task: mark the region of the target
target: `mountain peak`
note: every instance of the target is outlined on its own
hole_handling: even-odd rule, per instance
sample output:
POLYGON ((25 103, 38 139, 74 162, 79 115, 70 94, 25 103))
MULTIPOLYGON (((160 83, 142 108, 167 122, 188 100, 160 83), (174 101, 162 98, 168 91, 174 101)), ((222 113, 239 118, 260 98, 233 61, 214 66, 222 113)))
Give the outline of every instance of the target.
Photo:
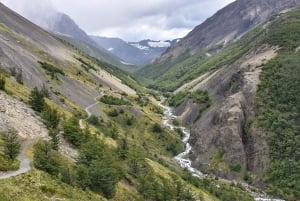
POLYGON ((274 14, 286 9, 292 8, 300 4, 300 0, 250 0, 237 0, 219 11, 213 16, 195 28, 184 38, 176 45, 168 49, 160 58, 156 60, 156 63, 162 63, 170 59, 174 60, 186 52, 193 54, 204 48, 211 47, 217 45, 225 45, 238 38, 255 26, 265 21, 274 14))

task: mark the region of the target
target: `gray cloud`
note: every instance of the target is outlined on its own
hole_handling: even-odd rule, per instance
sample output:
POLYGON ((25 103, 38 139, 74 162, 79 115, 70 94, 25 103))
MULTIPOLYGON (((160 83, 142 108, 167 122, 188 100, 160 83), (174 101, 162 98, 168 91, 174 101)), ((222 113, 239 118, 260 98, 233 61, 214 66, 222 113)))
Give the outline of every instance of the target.
POLYGON ((1 0, 0 1, 24 15, 31 18, 35 15, 34 19, 37 19, 37 15, 42 13, 42 17, 47 18, 56 9, 69 15, 88 33, 108 36, 119 37, 129 41, 141 40, 146 38, 157 39, 170 39, 184 36, 193 28, 209 17, 218 10, 228 4, 235 0, 151 0, 149 1, 137 0, 74 0, 1 0))

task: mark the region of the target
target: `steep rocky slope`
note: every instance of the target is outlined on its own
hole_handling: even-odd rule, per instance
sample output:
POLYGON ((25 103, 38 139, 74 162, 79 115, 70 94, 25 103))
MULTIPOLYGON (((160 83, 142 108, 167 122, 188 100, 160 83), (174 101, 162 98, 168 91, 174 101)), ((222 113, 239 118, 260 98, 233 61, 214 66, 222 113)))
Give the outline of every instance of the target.
POLYGON ((253 0, 249 1, 245 0, 238 0, 219 11, 213 16, 197 27, 192 31, 177 45, 169 49, 162 57, 157 60, 158 63, 165 61, 169 58, 175 60, 178 56, 187 52, 187 51, 193 54, 204 48, 208 48, 217 45, 223 46, 244 34, 246 32, 255 26, 265 21, 274 14, 286 9, 292 8, 300 4, 300 1, 294 0, 279 0, 275 1, 271 0, 253 0))
POLYGON ((57 12, 53 17, 47 20, 48 26, 44 26, 44 28, 52 32, 56 33, 59 37, 73 45, 78 48, 85 53, 100 60, 105 62, 116 66, 122 68, 123 68, 127 65, 122 64, 119 57, 112 54, 107 50, 93 40, 85 31, 81 29, 71 17, 65 14, 57 12))
MULTIPOLYGON (((267 47, 262 47, 248 53, 230 66, 222 68, 215 74, 207 79, 199 83, 193 90, 201 89, 209 91, 214 97, 214 105, 204 114, 202 118, 195 123, 193 128, 191 141, 196 150, 194 152, 193 157, 195 165, 204 164, 211 164, 214 159, 219 152, 223 154, 221 159, 211 166, 218 175, 232 179, 243 176, 249 170, 261 175, 267 168, 266 161, 268 157, 268 149, 265 137, 262 135, 259 140, 258 134, 252 142, 245 142, 248 134, 250 139, 252 134, 246 133, 244 126, 246 123, 247 117, 253 114, 253 104, 256 93, 257 85, 259 82, 259 74, 261 70, 260 66, 276 56, 276 52, 277 48, 267 47), (241 166, 240 170, 236 172, 232 171, 233 166, 241 166), (250 154, 250 149, 254 151, 250 154)), ((184 120, 191 115, 185 111, 183 118, 184 120)))
MULTIPOLYGON (((56 90, 82 107, 85 107, 94 101, 93 99, 98 93, 94 86, 96 82, 99 82, 110 88, 117 89, 117 85, 112 85, 108 82, 103 80, 100 76, 95 76, 88 73, 84 73, 80 76, 76 75, 76 72, 83 71, 82 64, 77 58, 81 58, 84 60, 80 53, 67 44, 63 43, 53 36, 15 13, 9 10, 1 4, 0 32, 1 36, 0 41, 0 49, 1 67, 8 71, 13 68, 22 73, 24 83, 32 87, 42 87, 42 85, 46 84, 47 88, 51 88, 54 93, 56 90), (63 69, 65 75, 57 75, 59 81, 57 83, 48 76, 46 71, 42 68, 38 61, 46 62, 59 67, 63 69)), ((59 101, 59 97, 53 93, 53 98, 57 97, 56 101, 59 101)))
POLYGON ((16 130, 19 134, 24 140, 29 139, 33 139, 44 138, 48 136, 48 132, 45 126, 42 122, 37 116, 32 109, 20 101, 14 99, 10 97, 2 92, 0 92, 0 99, 1 103, 0 108, 0 131, 3 131, 11 129, 16 130))
POLYGON ((174 77, 182 79, 182 84, 190 80, 187 75, 191 74, 195 67, 200 65, 206 57, 217 52, 231 43, 259 24, 264 22, 275 14, 294 7, 300 4, 300 0, 254 0, 250 1, 244 0, 238 0, 219 11, 214 15, 198 26, 177 44, 168 49, 166 52, 151 65, 145 67, 138 72, 139 76, 150 79, 147 83, 153 85, 154 88, 162 89, 174 90, 173 86, 168 88, 165 82, 163 86, 161 83, 168 79, 171 82, 175 81, 174 77), (154 83, 151 79, 155 79, 154 83))
MULTIPOLYGON (((299 176, 298 170, 299 162, 299 139, 299 114, 298 101, 299 93, 297 84, 299 83, 299 55, 298 51, 300 34, 299 30, 299 8, 298 8, 280 15, 263 25, 258 27, 240 39, 240 42, 250 35, 256 35, 252 41, 255 45, 236 59, 222 66, 212 68, 193 80, 179 88, 176 92, 180 94, 187 90, 193 93, 199 90, 208 91, 213 101, 212 107, 203 112, 200 105, 195 104, 190 98, 183 99, 182 104, 177 107, 175 111, 182 121, 191 128, 191 136, 190 143, 194 149, 191 156, 194 166, 207 173, 213 172, 217 175, 230 179, 243 179, 248 182, 267 189, 274 194, 283 197, 288 200, 299 200, 299 190, 298 186, 299 176)), ((218 57, 218 53, 210 58, 218 57)), ((232 50, 230 54, 236 54, 232 50)), ((226 47, 223 51, 227 51, 226 47)))
MULTIPOLYGON (((21 170, 8 174, 9 178, 3 177, 0 183, 0 200, 106 200, 105 198, 112 200, 200 200, 242 200, 249 201, 253 199, 246 191, 230 184, 217 181, 212 178, 201 180, 192 176, 190 172, 182 170, 174 160, 173 156, 181 152, 183 148, 179 135, 174 131, 164 128, 160 124, 162 120, 161 109, 145 94, 141 93, 137 96, 136 91, 127 85, 133 86, 140 92, 149 92, 117 68, 87 56, 72 46, 33 24, 0 4, 0 75, 1 93, 0 98, 5 100, 0 102, 9 104, 0 106, 0 124, 2 129, 7 130, 9 126, 17 129, 21 135, 28 135, 35 139, 25 146, 19 155, 21 162, 21 170), (30 145, 47 133, 37 114, 41 117, 49 132, 48 141, 40 141, 30 149, 30 145), (36 110, 34 114, 24 103, 31 105, 36 110), (71 149, 63 149, 59 146, 66 146, 66 142, 71 149)), ((3 149, 5 141, 0 139, 0 153, 2 158, 9 159, 3 149)))

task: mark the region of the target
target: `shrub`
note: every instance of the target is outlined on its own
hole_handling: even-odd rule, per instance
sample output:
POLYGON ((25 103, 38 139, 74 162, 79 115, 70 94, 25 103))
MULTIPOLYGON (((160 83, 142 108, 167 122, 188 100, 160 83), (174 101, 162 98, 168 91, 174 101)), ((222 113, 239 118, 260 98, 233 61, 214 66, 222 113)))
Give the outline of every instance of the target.
POLYGON ((162 129, 160 124, 156 123, 152 126, 152 132, 158 133, 162 132, 162 129))
POLYGON ((120 114, 119 113, 116 109, 112 109, 112 110, 108 112, 108 115, 111 117, 116 117, 120 114))
POLYGON ((5 78, 0 72, 0 90, 5 90, 5 78))
POLYGON ((187 97, 188 93, 186 92, 181 92, 177 93, 171 96, 168 100, 168 102, 169 106, 176 107, 183 103, 184 101, 187 97))
POLYGON ((64 70, 58 69, 60 68, 55 67, 52 65, 48 63, 39 61, 38 63, 40 64, 40 65, 47 73, 48 74, 51 76, 51 80, 52 79, 56 78, 56 74, 66 75, 65 74, 63 71, 64 70))
POLYGON ((93 115, 91 115, 87 120, 87 122, 95 126, 100 126, 101 123, 100 122, 99 118, 97 116, 93 115))
POLYGON ((100 101, 106 104, 111 105, 130 105, 130 103, 128 101, 118 98, 112 96, 104 95, 105 96, 101 97, 100 101))

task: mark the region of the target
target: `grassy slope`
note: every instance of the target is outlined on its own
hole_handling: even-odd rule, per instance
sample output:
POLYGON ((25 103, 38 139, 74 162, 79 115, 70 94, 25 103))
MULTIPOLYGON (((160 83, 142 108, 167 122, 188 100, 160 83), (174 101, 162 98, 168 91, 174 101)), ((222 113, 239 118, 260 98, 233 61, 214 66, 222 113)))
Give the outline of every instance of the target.
MULTIPOLYGON (((124 114, 121 114, 117 117, 108 117, 108 120, 112 121, 119 130, 119 138, 124 137, 127 133, 130 145, 136 147, 139 153, 144 153, 143 157, 148 158, 149 162, 154 169, 153 176, 160 178, 162 169, 169 171, 181 178, 181 170, 178 166, 172 159, 174 153, 166 148, 173 143, 177 153, 184 148, 177 133, 164 129, 159 133, 152 132, 152 124, 161 122, 161 115, 153 112, 153 105, 143 106, 145 107, 138 106, 137 102, 134 97, 128 97, 134 106, 144 112, 141 117, 137 116, 133 126, 129 126, 125 124, 126 115, 135 115, 132 109, 124 107, 124 114), (171 167, 170 171, 165 167, 171 167), (165 166, 158 165, 158 162, 165 166), (161 171, 157 172, 158 168, 161 171)), ((86 191, 85 192, 63 183, 57 178, 34 169, 30 172, 16 177, 0 181, 0 200, 45 200, 56 197, 68 200, 102 200, 103 198, 99 195, 86 191)), ((41 50, 37 47, 33 47, 29 44, 24 42, 24 44, 33 49, 36 54, 52 65, 63 70, 66 75, 79 80, 92 87, 99 87, 93 81, 89 73, 84 71, 79 63, 69 62, 69 65, 64 65, 60 62, 41 50), (78 71, 83 71, 79 75, 78 71)), ((97 68, 101 67, 118 76, 125 82, 135 86, 143 92, 146 91, 128 76, 121 71, 108 65, 92 59, 85 56, 78 51, 76 55, 97 68)), ((31 88, 19 84, 12 79, 6 78, 6 91, 11 95, 27 103, 31 88)), ((141 199, 141 195, 136 191, 136 186, 129 186, 122 180, 118 185, 116 194, 114 200, 136 200, 141 199)), ((71 116, 71 111, 75 110, 83 112, 76 104, 69 100, 62 94, 58 94, 58 97, 64 98, 64 104, 60 103, 60 105, 51 100, 47 100, 48 104, 56 108, 67 117, 71 116)), ((187 178, 184 182, 184 186, 190 186, 193 193, 204 192, 204 200, 218 200, 209 193, 200 190, 202 187, 195 188, 187 178)), ((114 147, 118 144, 116 140, 111 139, 109 135, 105 131, 101 129, 97 131, 105 136, 105 142, 114 147)), ((106 105, 101 106, 104 112, 113 108, 106 105)), ((58 85, 63 84, 58 80, 51 80, 49 76, 49 81, 58 85)), ((235 190, 230 188, 230 193, 234 196, 235 190)), ((173 184, 174 180, 167 180, 168 183, 173 184)), ((138 183, 135 178, 132 178, 134 184, 138 183)), ((95 132, 96 128, 90 129, 95 132)))
POLYGON ((41 171, 35 170, 31 170, 30 172, 8 179, 0 180, 0 201, 8 201, 12 200, 17 201, 36 201, 45 200, 62 199, 71 201, 75 201, 80 200, 85 201, 92 200, 96 201, 106 200, 101 196, 96 194, 88 191, 83 191, 77 188, 72 187, 41 171))
MULTIPOLYGON (((173 153, 166 151, 166 146, 171 142, 178 143, 178 149, 182 151, 182 145, 179 141, 179 137, 176 133, 165 130, 161 134, 156 134, 151 131, 151 127, 154 122, 160 123, 162 115, 151 112, 152 105, 141 107, 137 105, 134 97, 128 97, 133 104, 135 108, 139 108, 144 111, 144 115, 140 118, 136 118, 132 126, 126 125, 125 121, 128 116, 134 116, 132 109, 127 106, 122 106, 124 113, 119 115, 118 117, 108 118, 116 124, 120 132, 119 138, 124 137, 127 133, 130 146, 136 146, 140 153, 144 153, 144 157, 147 157, 148 162, 153 169, 157 178, 166 177, 170 183, 174 183, 173 179, 165 175, 176 175, 180 178, 181 171, 171 158, 173 153), (160 165, 160 163, 165 165, 160 165)), ((58 179, 38 170, 34 169, 28 173, 12 178, 0 181, 0 200, 46 200, 54 197, 69 200, 104 200, 101 196, 89 191, 82 191, 71 186, 65 184, 58 179)), ((141 196, 137 191, 135 186, 131 186, 122 181, 118 184, 116 196, 112 200, 143 200, 141 196)), ((7 88, 8 91, 15 91, 12 89, 19 88, 18 92, 11 94, 18 98, 23 97, 26 102, 29 89, 25 87, 7 79, 8 83, 7 88), (27 94, 24 98, 23 94, 27 94)), ((191 188, 192 192, 203 195, 203 200, 220 200, 213 196, 206 190, 201 190, 203 187, 198 188, 194 186, 187 180, 185 181, 181 179, 187 187, 191 188)), ((64 112, 69 113, 59 106, 50 100, 47 102, 58 108, 60 112, 64 112)), ((113 108, 103 104, 99 104, 104 112, 113 108)), ((108 137, 106 141, 111 141, 114 147, 117 143, 108 137)), ((105 129, 99 129, 106 136, 105 129)), ((230 191, 233 195, 235 190, 230 191)))
POLYGON ((247 34, 238 41, 211 57, 205 57, 203 52, 188 58, 184 57, 183 61, 177 64, 164 66, 149 66, 139 71, 139 75, 143 75, 146 79, 144 82, 156 89, 167 90, 173 90, 187 81, 189 81, 203 73, 229 64, 233 61, 237 59, 251 48, 266 43, 281 47, 279 56, 266 64, 261 75, 261 84, 259 85, 256 103, 256 115, 251 126, 258 127, 268 133, 268 138, 270 149, 270 170, 265 174, 264 179, 268 186, 269 192, 275 195, 283 197, 288 200, 300 200, 300 162, 300 140, 300 98, 300 93, 299 89, 300 83, 300 72, 299 68, 300 58, 300 8, 282 15, 272 18, 272 23, 264 26, 259 26, 247 34), (146 78, 154 78, 154 83, 146 78), (163 71, 158 71, 160 67, 163 71))
POLYGON ((281 48, 279 56, 268 63, 263 67, 263 71, 261 75, 261 82, 258 89, 256 104, 256 115, 254 125, 262 129, 268 133, 268 138, 270 149, 270 169, 266 174, 264 179, 269 185, 270 192, 283 197, 288 200, 300 200, 300 124, 299 120, 300 114, 300 69, 299 65, 300 61, 300 53, 296 50, 300 45, 300 8, 293 11, 283 15, 272 23, 267 33, 266 42, 271 44, 280 46, 281 48))
POLYGON ((230 64, 235 61, 243 55, 253 47, 260 41, 261 37, 265 31, 261 25, 248 33, 239 40, 220 51, 215 52, 215 50, 212 51, 216 53, 211 56, 205 54, 210 52, 215 48, 204 50, 194 55, 182 55, 178 60, 173 62, 174 63, 155 64, 145 67, 136 73, 137 75, 142 77, 141 79, 144 83, 152 88, 161 90, 166 91, 173 91, 185 83, 192 80, 209 71, 218 69, 219 68, 230 64))

